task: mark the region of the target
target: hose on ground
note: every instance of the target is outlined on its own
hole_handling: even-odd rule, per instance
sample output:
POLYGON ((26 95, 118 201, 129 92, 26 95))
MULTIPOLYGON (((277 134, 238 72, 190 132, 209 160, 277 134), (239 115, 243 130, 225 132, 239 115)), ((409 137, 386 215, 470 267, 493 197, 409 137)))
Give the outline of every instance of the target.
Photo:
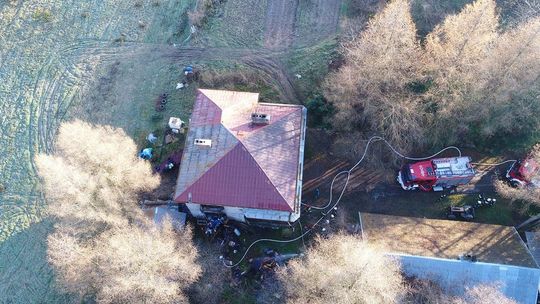
MULTIPOLYGON (((459 156, 461 156, 461 150, 454 146, 449 146, 430 156, 418 158, 405 156, 399 152, 385 139, 379 136, 372 136, 368 141, 365 147, 362 155, 358 162, 348 170, 342 171, 336 174, 332 181, 330 188, 330 195, 329 202, 323 207, 316 207, 312 206, 311 208, 318 210, 324 210, 331 205, 332 205, 331 211, 333 209, 340 203, 350 179, 351 173, 353 171, 362 163, 366 156, 371 143, 378 141, 383 141, 394 153, 403 158, 409 160, 424 160, 432 158, 449 149, 454 149, 458 151, 459 156), (333 189, 336 178, 345 173, 347 176, 342 189, 337 199, 332 206, 333 195, 333 189)), ((303 239, 305 235, 309 234, 330 212, 323 212, 322 215, 315 223, 312 227, 304 232, 301 232, 301 235, 291 239, 283 240, 263 238, 256 240, 249 245, 240 259, 235 264, 227 265, 223 260, 223 265, 228 268, 232 268, 240 265, 245 258, 252 247, 258 243, 263 242, 288 243, 303 239)))

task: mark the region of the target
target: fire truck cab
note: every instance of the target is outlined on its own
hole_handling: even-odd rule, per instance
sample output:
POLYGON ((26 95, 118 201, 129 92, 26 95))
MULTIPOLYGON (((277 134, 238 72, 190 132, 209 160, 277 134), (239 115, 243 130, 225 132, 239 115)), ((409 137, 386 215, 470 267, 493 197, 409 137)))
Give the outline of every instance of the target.
POLYGON ((525 159, 514 162, 507 172, 506 176, 510 184, 515 187, 522 187, 529 186, 540 187, 540 166, 534 159, 530 158, 525 159))
POLYGON ((397 180, 404 190, 414 190, 419 189, 423 191, 441 191, 444 189, 466 184, 474 177, 476 172, 470 163, 471 157, 451 157, 449 158, 440 158, 422 161, 410 164, 404 165, 398 173, 397 180))

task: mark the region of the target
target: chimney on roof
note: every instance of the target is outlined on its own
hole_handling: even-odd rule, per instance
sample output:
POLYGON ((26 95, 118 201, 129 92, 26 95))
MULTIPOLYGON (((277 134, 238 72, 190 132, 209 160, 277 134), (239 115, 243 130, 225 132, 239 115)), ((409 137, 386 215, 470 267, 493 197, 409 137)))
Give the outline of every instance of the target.
POLYGON ((252 113, 251 116, 252 123, 256 125, 268 125, 270 122, 271 115, 270 115, 263 113, 252 113))
POLYGON ((194 141, 194 145, 200 147, 211 147, 212 143, 212 140, 208 139, 195 139, 194 141))

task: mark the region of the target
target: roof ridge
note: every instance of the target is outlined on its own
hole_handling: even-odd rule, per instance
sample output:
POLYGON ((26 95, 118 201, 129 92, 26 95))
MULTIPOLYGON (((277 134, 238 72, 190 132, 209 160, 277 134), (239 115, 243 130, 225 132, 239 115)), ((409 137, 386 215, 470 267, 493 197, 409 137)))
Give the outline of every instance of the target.
POLYGON ((291 107, 304 107, 303 105, 299 104, 289 104, 277 103, 273 103, 259 102, 259 104, 264 105, 274 106, 291 107))
MULTIPOLYGON (((249 138, 253 136, 256 136, 256 134, 261 132, 261 130, 263 130, 273 126, 276 123, 281 122, 285 118, 291 115, 295 114, 295 112, 291 112, 282 116, 278 119, 274 121, 268 125, 263 126, 253 131, 249 132, 247 137, 245 138, 249 138)), ((241 143, 242 141, 242 139, 233 134, 241 143)))
MULTIPOLYGON (((262 185, 272 191, 272 197, 275 201, 276 205, 284 207, 286 208, 274 209, 272 210, 290 211, 294 210, 291 207, 265 173, 260 167, 248 150, 240 144, 236 144, 228 153, 211 167, 199 178, 184 191, 179 195, 175 198, 179 198, 180 196, 189 197, 192 187, 197 187, 198 183, 206 177, 212 177, 212 175, 206 175, 211 171, 219 166, 226 164, 225 159, 231 156, 231 153, 236 153, 242 157, 248 162, 249 162, 252 169, 250 172, 257 172, 255 176, 259 176, 255 179, 262 185), (281 198, 281 201, 278 199, 281 198)), ((222 202, 221 204, 225 206, 241 207, 243 206, 230 205, 222 202)), ((251 206, 246 208, 252 208, 251 206)))
MULTIPOLYGON (((277 192, 284 202, 289 206, 290 206, 288 201, 284 198, 283 194, 280 192, 278 188, 274 183, 267 173, 261 166, 249 150, 240 139, 238 139, 239 143, 248 153, 248 154, 253 160, 257 166, 263 173, 266 178, 277 192)), ((293 210, 295 209, 293 208, 292 208, 293 210)))
MULTIPOLYGON (((241 143, 240 139, 233 134, 227 127, 220 122, 219 125, 228 132, 233 138, 237 140, 236 144, 231 146, 228 151, 225 152, 220 158, 216 160, 212 166, 210 168, 214 166, 238 145, 238 143, 241 143)), ((190 183, 186 185, 185 189, 179 194, 177 196, 175 192, 175 197, 178 197, 185 193, 185 191, 203 177, 207 172, 208 171, 202 171, 202 173, 195 179, 190 183)), ((187 148, 186 150, 185 148, 183 153, 186 153, 187 148)), ((211 101, 210 97, 208 99, 211 101)), ((187 137, 186 135, 186 139, 187 141, 187 137)))
MULTIPOLYGON (((264 169, 253 155, 250 149, 247 148, 242 139, 241 139, 237 137, 239 141, 246 149, 259 167, 262 171, 268 178, 280 195, 285 201, 287 205, 291 206, 280 190, 274 183, 273 181, 268 175, 267 171, 264 169)), ((266 126, 257 131, 253 132, 253 136, 247 136, 246 139, 249 139, 255 136, 255 134, 259 134, 264 130, 272 127, 275 126, 280 123, 287 122, 285 118, 298 113, 295 111, 292 112, 282 116, 280 119, 276 120, 269 125, 266 126)), ((296 175, 298 175, 298 171, 299 169, 297 166, 296 168, 296 175)), ((291 208, 294 209, 294 206, 291 208)))
MULTIPOLYGON (((222 108, 213 100, 208 95, 203 92, 207 90, 208 89, 196 89, 203 95, 218 108, 223 111, 223 108, 222 108)), ((220 120, 221 122, 221 118, 220 116, 220 120)))
MULTIPOLYGON (((188 184, 186 184, 185 188, 181 193, 177 194, 175 192, 175 197, 178 197, 182 195, 192 186, 202 178, 208 171, 206 170, 207 171, 202 171, 202 173, 190 183, 188 184)), ((228 154, 235 148, 239 145, 237 144, 241 142, 238 139, 238 143, 234 145, 227 151, 218 159, 216 161, 210 168, 214 167, 217 164, 228 154)))

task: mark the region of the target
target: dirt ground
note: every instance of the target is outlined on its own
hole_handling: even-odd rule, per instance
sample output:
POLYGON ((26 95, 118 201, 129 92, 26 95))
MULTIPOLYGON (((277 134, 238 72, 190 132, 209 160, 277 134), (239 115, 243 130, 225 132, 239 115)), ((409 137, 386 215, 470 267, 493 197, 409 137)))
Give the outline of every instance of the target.
MULTIPOLYGON (((524 208, 519 204, 511 202, 498 196, 495 192, 493 185, 495 170, 504 171, 507 167, 482 167, 482 171, 466 186, 458 187, 457 192, 453 194, 438 192, 403 191, 395 179, 396 173, 399 168, 377 168, 364 164, 353 171, 341 202, 338 206, 337 215, 331 226, 335 229, 350 230, 352 225, 358 222, 357 213, 364 212, 424 218, 441 219, 446 219, 446 210, 448 206, 472 205, 477 201, 479 194, 498 200, 495 206, 477 209, 475 222, 514 226, 519 224, 526 220, 534 210, 524 208)), ((336 174, 349 169, 355 164, 351 161, 337 157, 331 153, 332 136, 325 135, 326 131, 310 130, 307 139, 308 159, 305 165, 303 189, 303 202, 309 205, 318 206, 324 206, 328 203, 330 186, 336 174), (315 195, 318 190, 321 196, 315 195), (314 150, 318 153, 309 153, 314 150)), ((483 154, 465 149, 463 153, 472 157, 474 161, 494 163, 498 158, 487 157, 483 154)), ((345 181, 345 174, 335 179, 333 195, 334 203, 342 189, 345 181)))

